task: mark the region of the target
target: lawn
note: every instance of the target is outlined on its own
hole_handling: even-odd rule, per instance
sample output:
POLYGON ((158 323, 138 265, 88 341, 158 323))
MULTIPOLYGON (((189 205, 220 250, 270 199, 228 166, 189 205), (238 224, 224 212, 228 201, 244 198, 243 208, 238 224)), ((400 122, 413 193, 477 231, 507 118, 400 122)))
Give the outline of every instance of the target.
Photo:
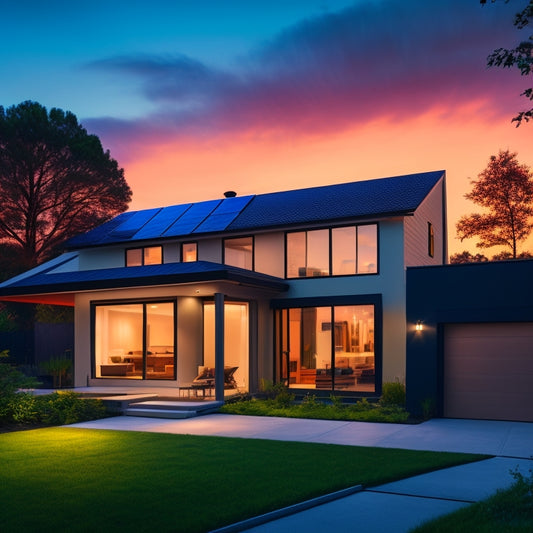
POLYGON ((473 455, 343 446, 336 445, 133 432, 124 432, 62 427, 0 434, 0 500, 2 504, 2 532, 50 531, 87 532, 96 530, 114 532, 203 532, 314 497, 358 484, 373 485, 444 467, 480 459, 473 455))

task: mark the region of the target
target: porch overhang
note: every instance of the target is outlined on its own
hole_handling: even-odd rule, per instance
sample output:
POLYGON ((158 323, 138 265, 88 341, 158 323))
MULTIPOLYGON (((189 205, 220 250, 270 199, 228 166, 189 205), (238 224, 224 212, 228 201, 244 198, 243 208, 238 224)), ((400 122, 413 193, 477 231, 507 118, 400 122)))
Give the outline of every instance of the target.
POLYGON ((288 290, 289 286, 285 281, 279 278, 235 267, 203 261, 184 263, 172 263, 134 267, 125 267, 64 272, 41 271, 25 277, 14 278, 0 285, 0 301, 9 301, 74 306, 76 293, 119 289, 165 286, 189 286, 199 284, 208 284, 221 283, 248 287, 252 290, 259 290, 271 293, 279 293, 288 290))

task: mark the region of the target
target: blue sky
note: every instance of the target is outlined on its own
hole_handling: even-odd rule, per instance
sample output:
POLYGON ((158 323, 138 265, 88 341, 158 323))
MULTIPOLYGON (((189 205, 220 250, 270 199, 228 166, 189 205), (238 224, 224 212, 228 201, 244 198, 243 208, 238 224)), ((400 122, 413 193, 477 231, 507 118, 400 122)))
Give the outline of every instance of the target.
POLYGON ((2 7, 3 27, 0 36, 0 105, 7 107, 28 100, 72 111, 90 132, 97 134, 122 167, 134 194, 131 209, 137 209, 213 198, 230 189, 247 194, 441 169, 447 170, 450 248, 453 252, 464 246, 454 240, 454 225, 459 216, 475 208, 463 198, 470 180, 485 168, 490 156, 505 148, 518 152, 519 161, 533 166, 531 147, 533 124, 515 128, 510 118, 528 104, 520 95, 530 81, 511 70, 486 69, 486 55, 499 46, 514 46, 523 36, 513 26, 513 15, 525 5, 527 0, 498 1, 482 7, 477 0, 294 0, 290 1, 194 0, 20 1, 2 7))

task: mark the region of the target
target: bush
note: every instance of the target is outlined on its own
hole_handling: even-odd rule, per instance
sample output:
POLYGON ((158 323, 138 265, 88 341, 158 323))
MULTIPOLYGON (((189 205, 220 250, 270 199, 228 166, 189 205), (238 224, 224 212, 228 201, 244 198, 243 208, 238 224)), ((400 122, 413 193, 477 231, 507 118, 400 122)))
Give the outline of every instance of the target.
POLYGON ((406 394, 405 387, 402 383, 396 382, 387 382, 383 383, 382 390, 382 395, 380 401, 381 404, 385 406, 397 406, 404 407, 406 402, 406 394))
MULTIPOLYGON (((39 383, 35 378, 28 377, 7 362, 0 362, 0 397, 3 396, 12 394, 22 388, 35 388, 39 383)), ((0 360, 8 358, 8 350, 0 351, 0 360)))
POLYGON ((56 392, 49 395, 35 396, 30 393, 19 393, 7 395, 0 397, 0 423, 7 424, 29 424, 62 425, 97 419, 107 416, 107 411, 102 401, 97 399, 85 399, 76 393, 68 391, 66 392, 56 392))

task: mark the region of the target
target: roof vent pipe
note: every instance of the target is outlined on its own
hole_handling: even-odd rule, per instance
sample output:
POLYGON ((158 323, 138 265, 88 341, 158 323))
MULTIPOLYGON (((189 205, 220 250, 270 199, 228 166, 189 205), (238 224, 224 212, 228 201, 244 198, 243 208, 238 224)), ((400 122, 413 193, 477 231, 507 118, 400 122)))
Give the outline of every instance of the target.
POLYGON ((236 195, 238 194, 234 191, 228 191, 224 192, 224 198, 230 198, 238 196, 236 195))

